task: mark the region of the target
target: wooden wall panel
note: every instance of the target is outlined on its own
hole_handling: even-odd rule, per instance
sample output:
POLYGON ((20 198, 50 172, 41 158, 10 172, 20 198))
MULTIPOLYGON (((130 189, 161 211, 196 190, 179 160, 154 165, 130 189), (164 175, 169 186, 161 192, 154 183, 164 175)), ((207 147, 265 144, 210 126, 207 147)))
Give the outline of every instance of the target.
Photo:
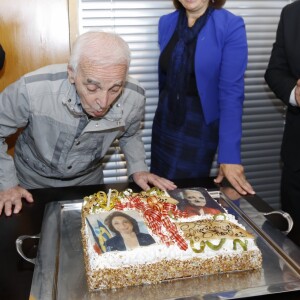
MULTIPOLYGON (((68 0, 0 0, 0 41, 6 53, 6 60, 5 65, 0 74, 0 91, 26 73, 48 64, 67 62, 70 47, 69 34, 68 0)), ((14 144, 16 136, 7 139, 11 148, 14 144)))

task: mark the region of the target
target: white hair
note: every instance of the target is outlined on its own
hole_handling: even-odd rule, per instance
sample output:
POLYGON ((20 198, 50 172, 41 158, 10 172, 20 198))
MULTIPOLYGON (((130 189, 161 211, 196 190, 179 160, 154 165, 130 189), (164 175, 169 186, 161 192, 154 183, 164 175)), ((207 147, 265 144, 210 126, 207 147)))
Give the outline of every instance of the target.
POLYGON ((91 63, 99 65, 114 65, 123 64, 127 65, 127 70, 128 70, 130 63, 131 56, 129 47, 127 43, 118 35, 114 33, 96 31, 91 31, 83 34, 79 36, 73 45, 69 61, 69 65, 76 73, 78 66, 82 60, 89 60, 91 63))

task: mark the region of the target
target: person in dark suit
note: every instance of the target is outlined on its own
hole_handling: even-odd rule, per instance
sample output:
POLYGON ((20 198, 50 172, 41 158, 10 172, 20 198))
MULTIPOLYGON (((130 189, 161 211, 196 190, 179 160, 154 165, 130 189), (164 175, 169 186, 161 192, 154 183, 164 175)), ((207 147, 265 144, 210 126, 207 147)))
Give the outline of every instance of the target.
POLYGON ((112 213, 105 219, 105 223, 112 232, 116 235, 105 242, 106 251, 122 251, 134 249, 143 246, 147 246, 155 243, 155 241, 150 234, 145 233, 141 233, 137 222, 135 219, 123 212, 116 211, 112 213))
POLYGON ((5 52, 0 43, 0 70, 3 68, 5 59, 5 52))
POLYGON ((283 164, 281 183, 281 199, 282 209, 290 214, 294 221, 294 227, 288 236, 300 246, 300 221, 299 217, 300 209, 300 17, 300 1, 298 0, 283 8, 280 18, 275 41, 268 66, 265 75, 265 80, 275 95, 287 105, 286 120, 281 149, 281 156, 283 164))

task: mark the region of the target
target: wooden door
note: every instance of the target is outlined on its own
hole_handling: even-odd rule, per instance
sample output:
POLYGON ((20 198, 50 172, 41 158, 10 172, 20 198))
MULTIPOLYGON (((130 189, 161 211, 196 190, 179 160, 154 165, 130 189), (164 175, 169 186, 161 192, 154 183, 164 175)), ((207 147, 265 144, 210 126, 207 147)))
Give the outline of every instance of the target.
MULTIPOLYGON (((49 64, 67 62, 70 47, 69 34, 68 0, 0 0, 0 41, 6 53, 6 59, 4 67, 0 74, 0 92, 8 85, 18 79, 19 77, 28 72, 49 64)), ((15 141, 16 135, 7 139, 10 149, 15 141)))

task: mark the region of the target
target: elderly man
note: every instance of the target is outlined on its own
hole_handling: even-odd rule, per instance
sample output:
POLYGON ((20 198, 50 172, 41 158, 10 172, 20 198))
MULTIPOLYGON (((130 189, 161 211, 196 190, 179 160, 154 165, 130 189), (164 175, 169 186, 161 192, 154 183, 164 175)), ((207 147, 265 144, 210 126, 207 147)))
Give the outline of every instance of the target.
POLYGON ((118 139, 127 162, 128 175, 143 189, 148 189, 150 184, 163 189, 173 189, 177 187, 170 181, 150 173, 145 162, 145 151, 140 135, 141 120, 144 113, 145 98, 144 90, 137 81, 127 76, 130 60, 130 51, 126 42, 115 34, 100 32, 89 32, 80 36, 74 44, 68 65, 50 65, 28 74, 6 88, 0 95, 0 213, 4 210, 5 214, 18 213, 22 206, 22 197, 29 202, 33 201, 32 195, 26 190, 44 187, 60 187, 64 186, 98 184, 103 182, 102 160, 113 141, 118 139), (8 149, 4 139, 21 127, 24 128, 16 143, 14 159, 6 153, 8 149))

